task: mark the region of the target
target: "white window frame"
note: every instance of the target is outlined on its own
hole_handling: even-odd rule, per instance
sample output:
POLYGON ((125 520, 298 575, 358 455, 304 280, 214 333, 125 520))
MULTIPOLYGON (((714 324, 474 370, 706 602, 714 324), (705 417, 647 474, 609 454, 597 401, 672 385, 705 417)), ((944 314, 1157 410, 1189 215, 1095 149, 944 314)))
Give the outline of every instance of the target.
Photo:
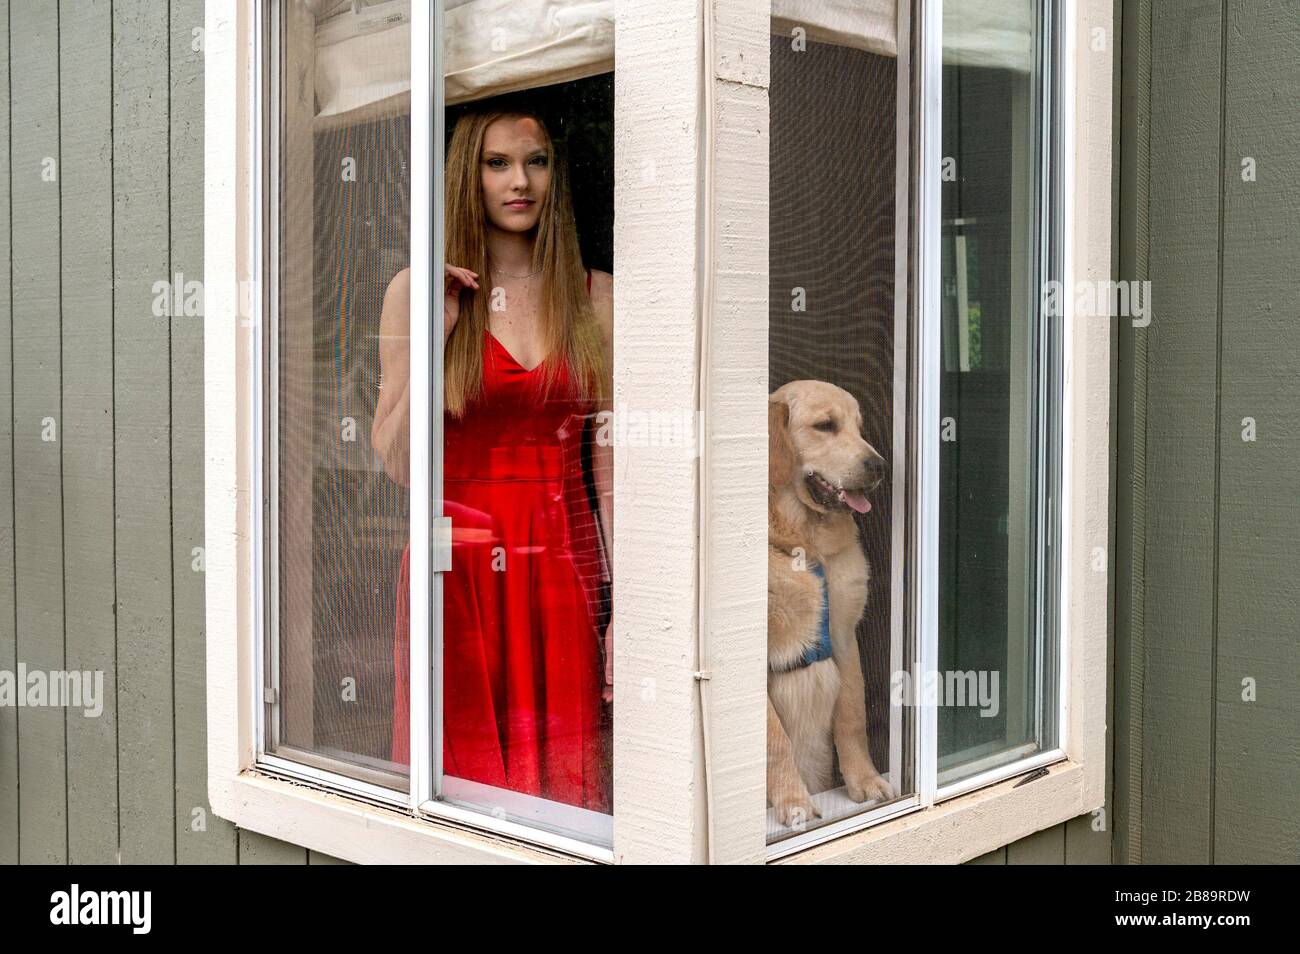
MULTIPOLYGON (((964 759, 957 766, 965 770, 982 761, 993 766, 943 784, 937 751, 925 751, 927 806, 1066 759, 1067 726, 1065 700, 1068 661, 1063 650, 1069 623, 1059 596, 1068 585, 1070 566, 1059 554, 1068 551, 1068 525, 1062 519, 1058 538, 1054 501, 1063 497, 1068 477, 1049 448, 1068 445, 1068 415, 1063 412, 1068 396, 1061 383, 1062 369, 1056 362, 1068 359, 1068 340, 1046 350, 1051 367, 1040 366, 1037 432, 1040 452, 1033 471, 1037 482, 1038 532, 1035 539, 1037 652, 1040 668, 1052 660, 1058 668, 1054 675, 1056 744, 1037 751, 1037 743, 1026 743, 1011 749, 1027 754, 1007 762, 1007 748, 999 748, 982 758, 964 759)), ((1040 284, 1049 278, 1064 281, 1064 244, 1071 218, 1067 204, 1070 170, 1066 161, 1075 134, 1071 122, 1056 115, 1065 108, 1070 90, 1068 81, 1060 91, 1054 87, 1058 78, 1068 78, 1063 54, 1071 44, 1065 0, 1039 0, 1047 32, 1042 41, 1044 56, 1034 75, 1045 87, 1038 108, 1047 115, 1041 130, 1045 140, 1038 156, 1042 193, 1035 265, 1040 284)), ((931 326, 924 347, 933 360, 933 373, 924 376, 926 390, 933 389, 931 411, 923 415, 923 424, 931 429, 923 443, 933 458, 923 479, 927 494, 925 509, 937 515, 926 539, 933 551, 925 557, 925 570, 936 575, 923 584, 924 600, 937 634, 937 542, 939 414, 940 310, 939 210, 929 210, 924 218, 931 227, 924 240, 925 276, 921 312, 931 326)), ((926 80, 942 89, 942 37, 929 36, 926 80)), ((924 151, 925 182, 939 182, 940 130, 931 130, 933 148, 924 151)), ((937 670, 938 636, 923 651, 930 659, 922 665, 922 672, 937 670)), ((1042 731, 1041 711, 1045 702, 1045 681, 1035 682, 1042 731)), ((928 5, 927 13, 941 22, 943 3, 928 5)), ((1044 347, 1042 316, 1034 315, 1039 331, 1039 349, 1044 347)), ((922 121, 938 123, 943 103, 922 121)), ((933 203, 939 204, 939 188, 933 189, 933 203)))
MULTIPOLYGON (((631 407, 697 407, 705 427, 699 461, 634 447, 615 447, 616 681, 613 851, 601 853, 518 826, 487 826, 477 812, 426 817, 357 786, 338 790, 326 774, 271 764, 257 756, 258 676, 256 529, 260 313, 240 306, 258 272, 256 132, 260 118, 255 69, 260 51, 254 0, 226 0, 206 5, 205 354, 209 800, 215 813, 243 827, 351 861, 767 862, 765 784, 766 565, 760 545, 766 524, 767 223, 766 192, 768 0, 664 0, 656 5, 619 4, 617 29, 615 291, 615 390, 631 407), (707 128, 700 103, 714 102, 715 127, 707 128)), ((1062 522, 1070 585, 1062 590, 1062 753, 1045 778, 1018 789, 1010 779, 803 849, 786 861, 961 861, 1101 806, 1104 789, 1106 578, 1087 569, 1093 546, 1106 546, 1109 336, 1105 321, 1073 322, 1067 295, 1062 522)), ((1065 35, 1065 274, 1101 279, 1109 274, 1111 51, 1075 56, 1073 38, 1112 23, 1108 0, 1070 3, 1065 35)))

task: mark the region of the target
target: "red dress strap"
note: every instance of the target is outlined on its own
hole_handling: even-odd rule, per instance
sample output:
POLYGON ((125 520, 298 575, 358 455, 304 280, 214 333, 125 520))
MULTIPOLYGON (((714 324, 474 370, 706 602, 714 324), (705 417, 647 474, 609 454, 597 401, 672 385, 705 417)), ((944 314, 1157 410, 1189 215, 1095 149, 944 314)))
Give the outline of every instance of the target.
POLYGON ((587 268, 586 275, 586 286, 588 294, 590 295, 591 287, 591 270, 587 268))

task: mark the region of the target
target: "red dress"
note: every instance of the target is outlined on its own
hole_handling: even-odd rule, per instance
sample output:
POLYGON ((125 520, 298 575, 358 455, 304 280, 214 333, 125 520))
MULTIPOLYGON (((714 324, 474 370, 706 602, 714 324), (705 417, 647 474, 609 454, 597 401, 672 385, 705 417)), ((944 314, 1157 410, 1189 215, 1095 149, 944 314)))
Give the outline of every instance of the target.
MULTIPOLYGON (((577 396, 566 368, 547 401, 542 400, 542 368, 524 369, 491 333, 485 334, 483 391, 460 419, 444 416, 445 510, 453 525, 452 571, 444 575, 444 773, 601 812, 611 811, 608 722, 601 696, 604 681, 601 654, 603 547, 584 481, 582 445, 595 405, 577 396)), ((395 653, 393 761, 409 762, 409 542, 399 577, 395 653)))

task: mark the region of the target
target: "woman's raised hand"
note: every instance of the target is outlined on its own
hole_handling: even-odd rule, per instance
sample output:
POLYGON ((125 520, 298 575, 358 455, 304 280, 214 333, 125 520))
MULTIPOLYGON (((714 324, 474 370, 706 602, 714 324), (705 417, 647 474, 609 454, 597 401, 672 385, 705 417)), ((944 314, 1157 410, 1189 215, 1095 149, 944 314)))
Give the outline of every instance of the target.
POLYGON ((461 289, 467 287, 478 290, 477 274, 466 268, 445 263, 444 304, 444 343, 450 335, 459 317, 459 297, 461 289))
POLYGON ((613 703, 613 688, 614 684, 613 669, 613 621, 611 617, 604 634, 604 656, 605 660, 604 683, 602 687, 602 696, 604 702, 613 703))

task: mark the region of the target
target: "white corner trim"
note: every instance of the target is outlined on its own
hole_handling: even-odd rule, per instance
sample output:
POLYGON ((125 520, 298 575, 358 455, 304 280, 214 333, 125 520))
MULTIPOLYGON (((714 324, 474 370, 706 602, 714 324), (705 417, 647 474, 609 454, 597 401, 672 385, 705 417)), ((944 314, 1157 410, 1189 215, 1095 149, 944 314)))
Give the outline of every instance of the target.
POLYGON ((1106 791, 1107 643, 1109 609, 1106 572, 1094 570, 1094 552, 1106 553, 1110 518, 1109 467, 1110 410, 1110 318, 1073 315, 1073 289, 1079 280, 1104 281, 1111 279, 1112 70, 1114 53, 1113 7, 1109 0, 1085 0, 1065 6, 1072 15, 1066 65, 1071 66, 1066 107, 1073 148, 1066 157, 1071 218, 1066 229, 1066 318, 1072 359, 1067 379, 1070 439, 1068 466, 1071 506, 1066 555, 1070 563, 1068 709, 1070 731, 1066 741, 1068 757, 1085 767, 1084 812, 1103 806, 1106 791), (1104 50, 1093 50, 1092 32, 1099 29, 1105 33, 1104 50))
POLYGON ((240 435, 250 433, 252 423, 247 401, 236 399, 248 367, 252 328, 240 326, 240 288, 250 279, 250 122, 247 109, 251 78, 251 0, 207 4, 205 12, 204 304, 206 645, 209 800, 214 813, 236 821, 233 783, 240 770, 252 764, 254 739, 247 706, 240 704, 251 687, 246 678, 251 662, 251 643, 237 638, 250 630, 253 597, 248 549, 250 516, 246 460, 241 458, 240 435))
MULTIPOLYGON (((700 707, 695 681, 698 527, 694 447, 632 446, 614 443, 614 853, 620 862, 685 864, 704 861, 707 840, 700 707)), ((699 215, 702 0, 660 0, 656 4, 619 0, 616 5, 614 288, 614 402, 616 415, 668 412, 674 420, 696 421, 700 283, 699 215)))
POLYGON ((701 437, 701 621, 711 669, 706 731, 710 743, 711 777, 718 782, 713 802, 712 861, 721 864, 760 863, 765 860, 766 805, 767 579, 767 465, 769 186, 768 154, 769 16, 767 8, 741 0, 719 0, 712 6, 715 19, 714 59, 708 79, 713 90, 713 129, 708 114, 702 120, 703 135, 710 138, 716 206, 706 221, 714 230, 712 300, 700 319, 713 325, 703 334, 700 358, 705 378, 701 411, 709 422, 701 437), (729 785, 725 781, 740 767, 746 783, 729 785), (761 493, 755 493, 755 461, 764 482, 761 493))

